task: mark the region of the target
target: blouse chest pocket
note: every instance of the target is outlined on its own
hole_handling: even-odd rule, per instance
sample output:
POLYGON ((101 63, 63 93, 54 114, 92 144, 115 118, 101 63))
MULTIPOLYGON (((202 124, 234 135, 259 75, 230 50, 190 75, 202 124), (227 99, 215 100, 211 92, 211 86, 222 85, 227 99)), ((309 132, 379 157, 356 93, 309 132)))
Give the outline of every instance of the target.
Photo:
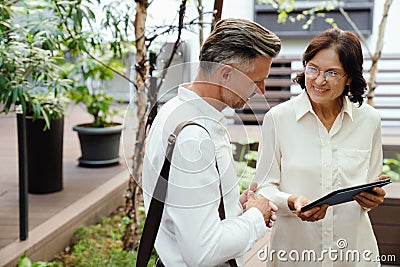
POLYGON ((351 183, 351 184, 355 182, 363 183, 367 181, 367 175, 369 166, 370 156, 370 150, 351 149, 337 148, 337 161, 338 165, 337 167, 339 171, 345 179, 351 183))

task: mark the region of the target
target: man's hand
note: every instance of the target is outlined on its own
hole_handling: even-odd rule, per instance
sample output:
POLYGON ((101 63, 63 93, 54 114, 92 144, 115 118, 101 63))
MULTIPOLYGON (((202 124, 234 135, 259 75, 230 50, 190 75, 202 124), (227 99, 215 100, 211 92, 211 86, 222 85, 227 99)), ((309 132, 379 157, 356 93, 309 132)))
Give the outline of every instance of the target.
POLYGON ((249 191, 247 195, 247 201, 245 205, 247 209, 254 207, 260 210, 263 215, 265 223, 266 223, 267 227, 271 228, 273 224, 273 221, 277 220, 276 219, 276 215, 273 213, 278 210, 277 206, 264 197, 257 195, 252 191, 249 191))
MULTIPOLYGON (((376 207, 382 203, 383 203, 386 192, 380 187, 375 187, 372 189, 373 193, 365 192, 365 191, 358 194, 353 197, 354 200, 362 207, 366 209, 371 209, 376 207)), ((373 180, 375 181, 384 180, 388 178, 388 176, 384 175, 383 175, 373 180)))
POLYGON ((304 212, 301 211, 301 208, 306 205, 310 203, 310 202, 306 197, 302 196, 291 196, 288 200, 288 204, 290 209, 294 211, 295 211, 296 215, 303 221, 311 222, 315 222, 324 218, 326 214, 327 208, 329 207, 328 203, 321 206, 318 206, 304 212))

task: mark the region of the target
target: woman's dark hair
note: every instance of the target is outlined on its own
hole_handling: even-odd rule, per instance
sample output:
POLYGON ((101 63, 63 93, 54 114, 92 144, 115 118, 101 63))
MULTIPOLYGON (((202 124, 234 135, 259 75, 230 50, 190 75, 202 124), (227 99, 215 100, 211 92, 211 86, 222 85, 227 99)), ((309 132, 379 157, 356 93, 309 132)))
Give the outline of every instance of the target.
MULTIPOLYGON (((350 95, 349 99, 354 103, 358 102, 360 107, 362 104, 367 84, 363 76, 363 59, 362 48, 359 39, 353 33, 334 28, 336 29, 329 29, 320 34, 312 39, 303 55, 302 62, 304 67, 318 52, 325 49, 332 48, 337 52, 340 61, 346 73, 352 80, 350 86, 347 86, 343 92, 342 96, 346 96, 350 90, 350 95)), ((305 74, 303 72, 299 74, 292 80, 300 85, 302 89, 305 89, 305 74)))

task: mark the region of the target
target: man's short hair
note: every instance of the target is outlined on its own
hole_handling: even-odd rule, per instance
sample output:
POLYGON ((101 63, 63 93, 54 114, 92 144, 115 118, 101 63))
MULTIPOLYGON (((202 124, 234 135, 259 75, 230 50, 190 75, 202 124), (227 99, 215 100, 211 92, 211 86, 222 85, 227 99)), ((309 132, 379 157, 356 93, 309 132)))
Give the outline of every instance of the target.
POLYGON ((243 69, 250 71, 252 60, 259 56, 264 56, 270 58, 277 56, 281 48, 281 41, 274 33, 254 22, 242 19, 226 19, 218 21, 215 26, 209 37, 205 41, 201 48, 199 58, 201 68, 209 74, 215 70, 211 67, 219 64, 208 64, 204 62, 211 62, 223 64, 231 64, 239 66, 243 69))

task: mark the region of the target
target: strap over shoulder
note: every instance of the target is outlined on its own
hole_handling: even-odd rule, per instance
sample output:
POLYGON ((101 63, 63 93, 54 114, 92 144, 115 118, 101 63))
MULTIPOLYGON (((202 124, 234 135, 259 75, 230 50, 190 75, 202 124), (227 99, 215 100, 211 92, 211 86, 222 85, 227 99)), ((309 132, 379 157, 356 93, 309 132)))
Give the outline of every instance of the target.
MULTIPOLYGON (((178 125, 168 138, 168 144, 166 152, 166 156, 156 184, 150 204, 147 216, 143 230, 139 247, 136 266, 142 267, 146 267, 150 258, 161 221, 168 187, 169 174, 171 161, 177 137, 182 130, 187 126, 194 125, 201 127, 210 135, 209 131, 202 125, 193 121, 184 121, 178 125)), ((221 221, 225 219, 225 211, 224 207, 221 180, 219 186, 220 194, 220 202, 218 210, 221 221)), ((237 267, 236 260, 232 259, 228 261, 231 267, 237 267)), ((219 176, 219 171, 217 161, 215 161, 217 170, 219 176)))

